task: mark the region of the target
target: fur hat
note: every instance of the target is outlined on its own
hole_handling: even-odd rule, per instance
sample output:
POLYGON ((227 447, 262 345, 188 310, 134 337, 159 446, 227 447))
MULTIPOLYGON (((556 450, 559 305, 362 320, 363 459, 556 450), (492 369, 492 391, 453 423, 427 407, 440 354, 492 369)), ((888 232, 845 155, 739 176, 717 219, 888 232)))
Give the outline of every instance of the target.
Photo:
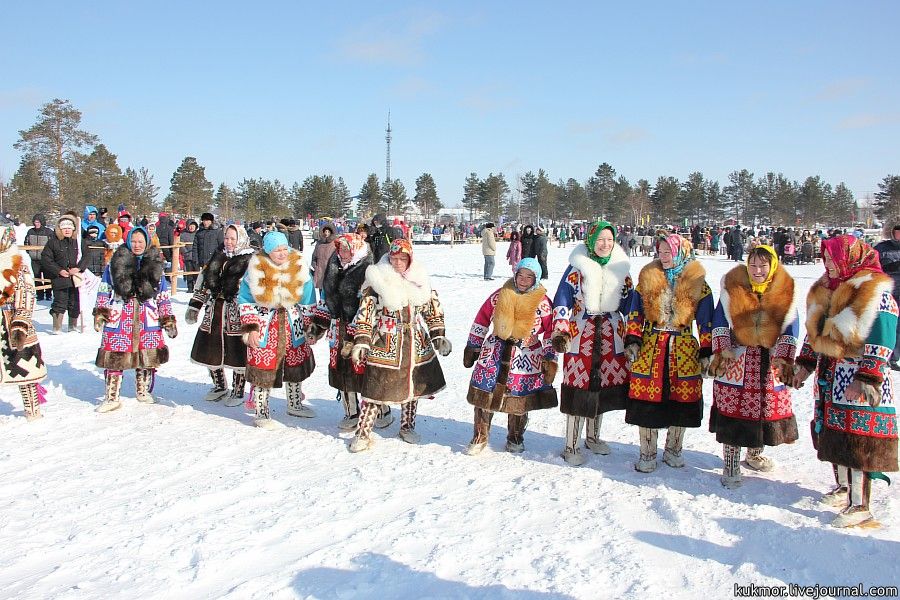
POLYGON ((200 220, 203 221, 209 221, 214 222, 215 218, 213 214, 209 212, 205 212, 201 214, 200 220))
POLYGON ((67 213, 59 218, 57 225, 60 230, 68 228, 74 230, 76 229, 76 222, 75 217, 67 213))

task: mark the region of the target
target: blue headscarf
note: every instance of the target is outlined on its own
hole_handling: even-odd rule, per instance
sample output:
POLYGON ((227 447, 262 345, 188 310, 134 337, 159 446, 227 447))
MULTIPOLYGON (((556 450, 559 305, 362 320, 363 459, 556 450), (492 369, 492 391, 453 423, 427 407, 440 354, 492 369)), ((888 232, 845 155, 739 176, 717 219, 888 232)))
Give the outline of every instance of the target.
POLYGON ((516 275, 522 268, 527 269, 534 273, 535 277, 535 281, 531 288, 529 288, 526 292, 534 290, 540 283, 540 279, 542 274, 542 270, 540 265, 536 258, 531 257, 527 257, 520 260, 516 265, 514 272, 516 275))
POLYGON ((270 254, 280 246, 285 246, 290 247, 286 235, 278 231, 273 231, 266 234, 263 240, 263 249, 266 254, 270 254))
POLYGON ((150 246, 150 236, 147 230, 142 226, 134 226, 129 232, 124 243, 126 247, 130 250, 132 250, 132 238, 135 233, 138 232, 142 233, 145 238, 146 247, 145 248, 144 254, 146 253, 146 249, 150 246))

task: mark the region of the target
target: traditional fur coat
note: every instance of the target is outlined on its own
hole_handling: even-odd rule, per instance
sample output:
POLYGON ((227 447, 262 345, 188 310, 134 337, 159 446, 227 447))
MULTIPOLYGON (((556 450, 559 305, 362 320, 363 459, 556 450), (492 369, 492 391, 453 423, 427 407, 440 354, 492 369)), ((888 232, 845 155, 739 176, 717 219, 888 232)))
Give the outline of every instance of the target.
POLYGON ((101 343, 96 360, 97 367, 118 371, 137 368, 156 368, 167 362, 169 357, 163 334, 163 330, 167 323, 175 320, 172 310, 168 280, 163 276, 164 261, 158 248, 148 247, 140 260, 125 246, 121 246, 114 254, 103 272, 98 292, 94 315, 102 315, 104 320, 101 343))
POLYGON ((17 245, 13 244, 0 254, 0 307, 2 314, 0 321, 0 353, 2 357, 0 364, 0 384, 24 384, 42 381, 46 376, 46 367, 42 359, 41 350, 32 320, 35 294, 33 277, 21 256, 17 245), (23 348, 15 349, 12 339, 14 333, 23 337, 23 348))
POLYGON ((559 284, 554 301, 554 331, 568 334, 571 339, 568 351, 564 353, 560 409, 566 414, 593 418, 604 412, 624 409, 627 395, 629 374, 623 343, 624 322, 621 314, 628 309, 633 290, 628 257, 619 245, 615 244, 608 264, 601 265, 590 258, 585 244, 578 244, 569 256, 569 265, 559 284))
POLYGON ((212 368, 220 368, 225 367, 241 371, 246 365, 247 349, 242 339, 241 319, 237 299, 239 287, 253 253, 252 248, 229 257, 223 250, 217 251, 199 275, 189 307, 204 311, 194 342, 191 353, 191 361, 212 368))
POLYGON ((896 471, 898 467, 898 431, 892 377, 887 363, 895 346, 898 306, 892 295, 893 281, 888 275, 863 269, 832 291, 821 280, 813 285, 807 297, 807 337, 796 362, 814 373, 815 417, 811 425, 814 440, 820 460, 867 471, 896 471), (873 385, 882 393, 879 407, 872 407, 863 396, 852 400, 846 396, 846 390, 855 379, 873 385))
POLYGON ((277 265, 265 254, 256 254, 250 259, 238 293, 238 300, 244 344, 250 331, 261 331, 260 346, 256 348, 247 347, 246 380, 252 384, 264 388, 282 387, 282 382, 299 382, 309 377, 315 368, 314 356, 306 340, 305 331, 309 325, 309 309, 316 302, 308 264, 303 254, 291 249, 285 264, 277 265))
POLYGON ((551 361, 555 372, 556 355, 548 338, 552 327, 552 305, 543 286, 539 285, 533 290, 523 293, 516 292, 514 280, 510 278, 504 286, 490 295, 477 314, 469 334, 465 354, 476 359, 467 397, 468 402, 476 407, 490 411, 521 415, 532 410, 550 408, 557 406, 557 392, 544 378, 541 365, 546 361, 551 361))
POLYGON ((364 397, 376 402, 399 404, 434 394, 445 387, 444 376, 432 344, 432 338, 445 336, 444 314, 437 294, 431 287, 428 275, 420 261, 413 260, 404 276, 394 272, 386 255, 377 263, 367 268, 360 307, 354 320, 356 330, 355 343, 369 348, 363 383, 360 391, 364 397))
POLYGON ((632 298, 626 325, 626 345, 634 343, 641 347, 638 356, 631 366, 629 398, 626 402, 626 423, 651 428, 660 428, 672 426, 699 427, 702 419, 702 382, 700 358, 711 354, 711 338, 713 306, 712 292, 705 280, 705 270, 697 260, 688 262, 675 282, 674 290, 669 284, 660 261, 656 259, 642 269, 632 298), (692 325, 696 321, 699 332, 699 343, 693 334, 692 325))
POLYGON ((324 303, 320 302, 313 310, 312 317, 313 323, 328 331, 329 353, 329 385, 336 389, 351 392, 358 392, 362 384, 362 374, 356 372, 351 364, 350 353, 356 333, 353 321, 359 308, 362 289, 368 267, 374 263, 368 244, 364 244, 358 255, 347 267, 342 267, 336 251, 328 261, 322 286, 325 293, 324 303))
POLYGON ((791 391, 782 381, 789 381, 793 373, 793 358, 796 351, 799 323, 794 281, 782 266, 777 269, 765 292, 761 295, 754 293, 751 287, 747 267, 740 264, 723 277, 719 303, 713 318, 713 359, 709 371, 715 378, 713 385, 713 402, 710 413, 709 428, 719 442, 735 446, 756 448, 794 442, 798 437, 796 421, 792 410, 791 391))

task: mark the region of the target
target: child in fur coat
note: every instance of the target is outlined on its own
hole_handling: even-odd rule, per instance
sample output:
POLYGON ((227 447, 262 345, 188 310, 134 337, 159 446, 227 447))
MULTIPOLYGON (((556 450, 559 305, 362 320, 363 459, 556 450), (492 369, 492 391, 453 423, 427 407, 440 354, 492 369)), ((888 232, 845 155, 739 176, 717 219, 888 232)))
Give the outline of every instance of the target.
POLYGON ((18 386, 23 402, 26 420, 31 421, 41 418, 40 405, 43 400, 43 389, 39 384, 46 376, 46 367, 42 359, 41 350, 32 320, 35 298, 34 281, 27 265, 23 260, 18 247, 15 243, 15 229, 11 226, 2 226, 0 230, 0 306, 2 313, 0 320, 0 342, 4 350, 0 354, 0 383, 18 386))
POLYGON ((300 383, 311 375, 315 367, 314 357, 305 333, 310 324, 309 308, 315 303, 314 288, 305 256, 290 247, 286 236, 279 231, 268 232, 263 240, 263 252, 252 256, 240 285, 238 300, 244 342, 247 347, 246 380, 253 385, 251 400, 255 407, 255 426, 266 429, 276 429, 282 425, 270 417, 269 400, 271 389, 287 386, 287 412, 289 416, 312 417, 316 413, 302 403, 304 397, 300 383))
POLYGON ((524 452, 524 433, 530 411, 557 407, 557 394, 552 385, 557 369, 556 355, 548 339, 552 329, 552 303, 540 281, 541 268, 536 258, 524 258, 516 265, 514 277, 489 296, 477 314, 470 331, 463 358, 465 368, 475 367, 470 382, 467 399, 474 407, 474 434, 466 453, 475 456, 487 446, 491 421, 495 412, 508 413, 507 452, 524 452))
POLYGON ((94 326, 96 331, 102 331, 101 344, 95 364, 104 370, 106 396, 96 410, 102 413, 121 408, 119 394, 124 370, 134 369, 137 401, 152 404, 155 400, 151 394, 153 378, 157 368, 168 361, 169 355, 162 332, 172 338, 177 337, 177 328, 171 304, 168 281, 163 274, 164 259, 159 249, 149 246, 149 235, 143 227, 134 227, 129 232, 124 245, 118 248, 103 272, 94 311, 94 326))

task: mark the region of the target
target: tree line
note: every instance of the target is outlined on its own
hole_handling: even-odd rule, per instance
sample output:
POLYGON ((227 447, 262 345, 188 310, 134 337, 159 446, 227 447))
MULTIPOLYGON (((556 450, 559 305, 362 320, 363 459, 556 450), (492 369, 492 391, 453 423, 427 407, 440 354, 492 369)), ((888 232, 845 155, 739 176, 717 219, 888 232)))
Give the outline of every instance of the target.
MULTIPOLYGON (((277 179, 244 178, 233 188, 224 183, 214 186, 195 157, 185 157, 169 179, 169 192, 160 200, 160 189, 144 166, 121 169, 115 156, 95 135, 81 129, 81 113, 67 100, 55 99, 42 106, 36 121, 29 129, 21 130, 14 148, 23 152, 19 168, 3 191, 4 211, 24 215, 37 209, 59 212, 71 207, 91 204, 111 209, 122 203, 138 215, 164 209, 192 216, 216 206, 224 218, 255 220, 277 215, 347 216, 355 198, 359 215, 366 217, 376 213, 403 214, 413 205, 429 220, 443 207, 433 177, 425 172, 416 179, 412 198, 398 178, 381 182, 375 173, 370 173, 355 196, 341 177, 313 175, 288 187, 277 179)), ((524 222, 603 218, 622 224, 719 223, 730 217, 745 223, 804 225, 819 223, 848 223, 856 219, 857 201, 843 182, 833 185, 815 174, 799 182, 774 171, 758 176, 745 169, 732 171, 725 186, 694 171, 683 182, 672 176, 660 176, 653 185, 644 178, 632 183, 605 161, 584 182, 572 177, 554 182, 543 168, 517 177, 512 188, 503 173, 490 173, 483 179, 473 172, 463 181, 461 204, 472 216, 498 220, 503 217, 524 222)), ((900 222, 900 176, 890 174, 878 183, 874 211, 882 219, 900 222)))

